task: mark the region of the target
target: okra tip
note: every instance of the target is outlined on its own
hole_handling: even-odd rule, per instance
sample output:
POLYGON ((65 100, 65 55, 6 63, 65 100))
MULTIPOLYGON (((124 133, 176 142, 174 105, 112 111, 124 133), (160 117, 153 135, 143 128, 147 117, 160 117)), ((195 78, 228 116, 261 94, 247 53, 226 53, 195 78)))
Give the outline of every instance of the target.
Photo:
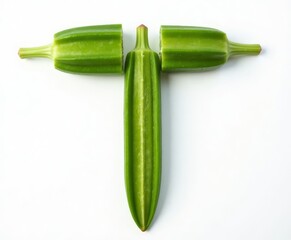
POLYGON ((148 229, 145 227, 140 227, 140 229, 143 233, 144 232, 148 229))
POLYGON ((149 224, 145 225, 147 224, 138 224, 139 229, 143 232, 144 232, 149 228, 149 224))

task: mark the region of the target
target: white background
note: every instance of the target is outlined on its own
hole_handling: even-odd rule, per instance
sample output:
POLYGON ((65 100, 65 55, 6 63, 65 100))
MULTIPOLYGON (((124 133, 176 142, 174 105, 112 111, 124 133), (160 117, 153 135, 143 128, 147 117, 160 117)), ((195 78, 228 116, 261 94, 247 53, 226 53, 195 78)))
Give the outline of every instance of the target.
POLYGON ((120 0, 92 1, 87 0, 69 1, 10 0, 1 2, 0 13, 0 192, 0 240, 49 240, 138 239, 257 240, 291 240, 291 83, 290 71, 291 65, 291 3, 287 0, 220 0, 138 1, 120 0), (51 42, 54 33, 67 28, 110 23, 123 23, 125 54, 134 47, 136 27, 142 23, 148 26, 151 46, 154 50, 159 51, 159 26, 165 24, 207 26, 217 28, 227 33, 230 40, 245 43, 260 43, 264 49, 259 57, 246 57, 232 61, 217 70, 204 73, 181 73, 162 75, 163 158, 163 175, 160 199, 154 222, 148 232, 142 233, 134 224, 127 205, 124 185, 123 164, 123 76, 88 76, 72 75, 57 71, 49 60, 22 60, 17 57, 18 48, 41 45, 51 42))

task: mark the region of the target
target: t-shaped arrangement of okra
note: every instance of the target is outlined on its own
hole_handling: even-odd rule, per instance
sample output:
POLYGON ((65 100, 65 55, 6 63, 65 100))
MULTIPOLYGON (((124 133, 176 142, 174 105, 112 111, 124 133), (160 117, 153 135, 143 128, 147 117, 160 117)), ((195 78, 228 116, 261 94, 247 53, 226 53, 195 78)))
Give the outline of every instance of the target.
POLYGON ((160 72, 190 71, 201 71, 213 69, 227 62, 230 57, 237 55, 258 55, 262 48, 257 44, 240 44, 229 41, 225 33, 212 28, 185 26, 160 26, 160 55, 150 49, 148 41, 148 28, 143 25, 137 27, 135 48, 127 54, 124 65, 123 60, 123 45, 122 26, 119 24, 109 25, 89 26, 70 29, 56 33, 52 44, 31 48, 20 48, 19 53, 20 58, 42 57, 51 58, 54 62, 55 68, 66 72, 95 74, 100 73, 125 73, 124 111, 125 145, 125 184, 129 208, 133 218, 138 227, 143 231, 147 230, 153 219, 158 202, 161 178, 161 99, 160 72))

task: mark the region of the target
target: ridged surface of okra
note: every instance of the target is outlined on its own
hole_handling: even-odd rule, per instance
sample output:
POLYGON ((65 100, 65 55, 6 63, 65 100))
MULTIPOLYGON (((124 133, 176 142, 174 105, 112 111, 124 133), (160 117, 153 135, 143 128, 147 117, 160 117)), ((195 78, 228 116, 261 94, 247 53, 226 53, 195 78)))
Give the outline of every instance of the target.
POLYGON ((22 48, 18 51, 21 58, 41 57, 51 58, 54 62, 55 68, 62 71, 76 73, 122 73, 123 69, 123 53, 122 26, 119 24, 114 24, 110 25, 101 25, 81 27, 69 29, 59 32, 54 35, 54 40, 52 44, 31 48, 22 48))
POLYGON ((140 229, 144 231, 148 228, 154 216, 158 201, 160 187, 161 169, 161 113, 160 90, 160 61, 157 53, 151 50, 148 43, 148 30, 143 24, 137 28, 137 37, 135 49, 129 53, 126 58, 125 69, 125 104, 124 108, 125 126, 125 179, 128 202, 132 216, 140 229))
POLYGON ((227 62, 229 58, 235 55, 257 55, 260 53, 261 49, 260 45, 256 44, 242 44, 229 41, 225 33, 219 30, 211 28, 190 26, 161 26, 160 31, 160 43, 161 67, 163 71, 202 71, 215 68, 227 62))

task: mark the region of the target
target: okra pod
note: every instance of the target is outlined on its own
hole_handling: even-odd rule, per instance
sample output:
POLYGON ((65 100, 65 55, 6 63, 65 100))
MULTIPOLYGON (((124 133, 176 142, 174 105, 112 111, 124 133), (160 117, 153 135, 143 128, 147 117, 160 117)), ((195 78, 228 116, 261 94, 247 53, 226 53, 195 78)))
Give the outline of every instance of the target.
POLYGON ((127 54, 125 65, 125 104, 124 108, 125 128, 125 177, 126 189, 129 207, 133 218, 140 229, 144 231, 148 228, 154 216, 158 201, 161 175, 161 113, 160 90, 160 62, 158 54, 151 50, 148 43, 148 29, 143 24, 137 28, 137 36, 135 49, 127 54))
MULTIPOLYGON (((229 41, 225 33, 215 29, 199 27, 179 26, 161 26, 160 37, 160 56, 150 49, 148 41, 148 28, 142 25, 137 28, 136 47, 127 55, 125 65, 124 127, 125 139, 125 181, 128 203, 133 219, 141 230, 145 231, 151 224, 157 207, 160 189, 162 156, 161 143, 161 112, 160 71, 199 71, 211 69, 226 63, 229 58, 235 55, 258 55, 262 48, 257 44, 240 44, 229 41)), ((69 29, 55 34, 53 43, 44 46, 32 48, 20 48, 19 53, 20 58, 41 57, 51 58, 56 68, 63 71, 75 73, 123 73, 123 63, 122 28, 120 24, 112 25, 91 26, 69 29)))
POLYGON ((54 62, 55 68, 66 72, 81 73, 122 73, 123 69, 123 65, 122 26, 119 24, 115 24, 111 25, 102 25, 81 27, 69 29, 59 32, 54 35, 54 40, 52 44, 31 48, 19 48, 19 55, 21 58, 42 57, 51 58, 54 62))
POLYGON ((161 26, 160 31, 160 45, 161 65, 162 71, 202 71, 215 68, 227 62, 229 58, 235 55, 257 55, 260 53, 261 49, 260 45, 256 44, 242 44, 229 41, 225 33, 217 29, 201 27, 181 26, 161 26))

